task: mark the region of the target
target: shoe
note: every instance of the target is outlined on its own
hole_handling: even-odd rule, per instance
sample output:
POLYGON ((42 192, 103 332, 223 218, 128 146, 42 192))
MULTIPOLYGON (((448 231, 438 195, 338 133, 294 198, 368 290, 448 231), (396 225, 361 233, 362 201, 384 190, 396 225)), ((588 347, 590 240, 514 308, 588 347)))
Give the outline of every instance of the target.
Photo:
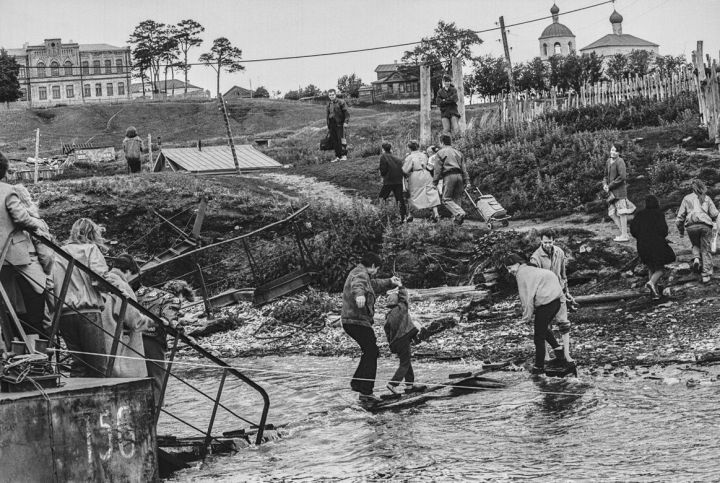
POLYGON ((544 368, 539 368, 535 366, 533 366, 530 371, 530 374, 536 376, 544 375, 546 373, 545 372, 544 368))
POLYGON ((408 216, 405 220, 406 223, 409 223, 413 221, 414 220, 413 216, 408 216))
POLYGON ((372 394, 362 394, 358 397, 360 402, 371 403, 377 403, 382 402, 382 399, 378 397, 371 393, 372 394))
POLYGON ((548 363, 546 365, 548 370, 552 369, 557 370, 563 370, 567 368, 567 361, 563 358, 562 360, 558 358, 553 359, 548 363))
POLYGON ((710 282, 711 278, 710 276, 702 276, 702 280, 701 280, 703 284, 706 284, 710 282))
POLYGON ((615 237, 614 240, 616 242, 629 242, 630 240, 628 236, 617 236, 619 237, 615 237))
POLYGON ((660 295, 657 289, 654 285, 649 282, 645 283, 645 287, 649 289, 653 300, 658 300, 660 299, 660 295))
POLYGON ((700 260, 697 258, 696 257, 693 261, 692 265, 692 269, 694 273, 700 273, 701 263, 700 265, 700 260))
POLYGON ((343 155, 345 156, 340 157, 339 160, 340 161, 346 161, 348 160, 347 156, 343 155))
POLYGON ((329 162, 334 163, 335 163, 341 160, 341 159, 336 157, 337 158, 335 158, 329 162))
POLYGON ((398 385, 393 385, 392 383, 388 383, 386 386, 387 389, 394 395, 401 395, 402 393, 402 391, 400 390, 398 385))

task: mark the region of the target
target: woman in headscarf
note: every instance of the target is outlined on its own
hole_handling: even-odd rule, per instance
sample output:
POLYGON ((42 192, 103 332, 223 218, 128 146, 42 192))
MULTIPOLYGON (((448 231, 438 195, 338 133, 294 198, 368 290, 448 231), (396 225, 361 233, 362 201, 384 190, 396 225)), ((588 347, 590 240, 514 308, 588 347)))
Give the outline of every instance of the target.
POLYGON ((136 127, 131 126, 126 129, 126 135, 122 143, 123 149, 130 173, 136 173, 141 171, 141 157, 142 153, 145 149, 142 140, 137 135, 136 127))
POLYGON ((671 263, 676 259, 675 254, 667 242, 668 228, 665 218, 664 212, 660 209, 658 199, 653 195, 648 195, 645 201, 645 208, 636 214, 630 225, 630 232, 637 241, 637 250, 641 261, 647 266, 649 279, 645 286, 651 292, 653 299, 660 299, 660 294, 656 285, 664 273, 664 265, 671 263))
MULTIPOLYGON (((426 154, 420 151, 418 142, 413 140, 408 143, 410 154, 406 157, 402 168, 408 182, 409 202, 411 208, 416 210, 430 208, 434 211, 432 219, 436 223, 439 219, 438 207, 441 203, 439 193, 433 184, 433 177, 430 172, 429 162, 426 154)), ((407 222, 412 221, 412 215, 408 215, 407 222)))
POLYGON ((681 237, 686 230, 692 245, 693 261, 692 267, 696 272, 701 274, 702 283, 709 283, 713 270, 713 261, 711 252, 712 234, 715 229, 719 213, 713 201, 707 194, 707 188, 701 180, 696 179, 691 182, 692 192, 684 197, 677 215, 676 222, 681 237))

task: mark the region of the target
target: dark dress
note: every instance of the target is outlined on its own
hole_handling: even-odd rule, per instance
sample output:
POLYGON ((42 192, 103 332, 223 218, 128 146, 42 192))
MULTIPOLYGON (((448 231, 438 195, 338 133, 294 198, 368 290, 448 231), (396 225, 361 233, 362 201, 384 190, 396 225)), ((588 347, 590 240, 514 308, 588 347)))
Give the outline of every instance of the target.
POLYGON ((676 258, 675 254, 666 240, 668 233, 668 228, 664 214, 660 209, 643 209, 636 214, 630 225, 630 231, 632 235, 637 241, 637 249, 640 260, 653 271, 660 269, 665 265, 674 262, 676 258))

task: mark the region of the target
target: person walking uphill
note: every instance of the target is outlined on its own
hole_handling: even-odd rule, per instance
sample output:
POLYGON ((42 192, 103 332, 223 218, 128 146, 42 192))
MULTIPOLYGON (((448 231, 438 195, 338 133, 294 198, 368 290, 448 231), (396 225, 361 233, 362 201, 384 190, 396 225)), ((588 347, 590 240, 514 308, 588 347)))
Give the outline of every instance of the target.
POLYGON ((561 368, 567 366, 562 346, 558 343, 550 329, 550 324, 560 309, 563 292, 559 279, 553 272, 525 264, 524 260, 519 255, 511 254, 506 257, 503 264, 511 274, 516 277, 523 312, 521 323, 529 323, 534 314, 534 331, 535 359, 534 366, 530 372, 534 375, 540 375, 545 373, 545 342, 549 343, 555 352, 556 358, 549 362, 549 366, 553 368, 561 368))
POLYGON ((436 97, 436 103, 439 107, 441 112, 441 120, 443 128, 443 134, 459 133, 459 122, 460 116, 457 105, 458 99, 458 95, 457 90, 451 82, 451 78, 443 75, 442 86, 438 91, 436 97))
POLYGON ((663 211, 660 210, 658 199, 653 195, 648 195, 645 201, 645 208, 637 213, 631 223, 630 230, 632 235, 637 241, 637 251, 640 259, 648 268, 649 281, 644 286, 650 290, 652 298, 656 300, 661 298, 657 285, 664 272, 664 265, 671 263, 676 259, 675 254, 667 242, 668 228, 663 211))
POLYGON ((441 136, 442 148, 436 153, 436 164, 434 168, 433 182, 436 187, 441 180, 443 181, 443 189, 442 200, 445 205, 452 214, 455 222, 460 226, 463 222, 466 215, 465 211, 460 207, 465 187, 470 184, 470 179, 466 167, 463 155, 457 150, 451 146, 451 137, 445 134, 441 136))
POLYGON ((609 202, 608 214, 620 230, 620 235, 613 239, 617 242, 625 242, 629 241, 627 221, 628 215, 633 213, 635 207, 627 198, 627 174, 626 163, 620 155, 623 147, 618 144, 613 144, 610 151, 610 157, 606 163, 606 175, 603 181, 603 189, 608 195, 607 201, 609 202))
POLYGON ((401 220, 404 221, 407 213, 406 203, 403 194, 403 170, 402 172, 403 161, 399 158, 391 154, 392 145, 386 142, 382 144, 383 152, 380 157, 379 162, 379 170, 383 180, 383 185, 378 196, 381 199, 386 200, 392 192, 396 201, 400 207, 401 220))
POLYGON ((345 129, 348 125, 349 119, 349 113, 346 102, 344 100, 337 98, 337 94, 335 89, 328 90, 329 102, 326 109, 326 115, 327 125, 332 145, 334 147, 336 158, 331 162, 343 161, 347 161, 347 143, 345 129))
POLYGON ((141 161, 142 153, 145 149, 142 139, 139 138, 135 127, 131 126, 126 129, 126 135, 122 143, 123 149, 130 173, 136 173, 141 171, 141 161))
MULTIPOLYGON (((409 203, 413 210, 418 210, 428 208, 432 209, 433 214, 432 219, 435 222, 439 221, 439 216, 438 207, 441 203, 437 188, 434 185, 433 177, 431 173, 433 168, 429 168, 429 161, 426 154, 418 150, 419 146, 418 142, 413 140, 408 143, 410 154, 406 157, 402 167, 403 172, 407 178, 408 183, 409 203)), ((407 222, 412 221, 412 216, 408 216, 407 222)))
POLYGON ((361 349, 362 353, 359 363, 351 382, 351 389, 360 393, 360 401, 367 402, 376 402, 381 400, 374 395, 374 382, 377 371, 377 360, 379 353, 376 337, 372 327, 376 300, 376 292, 384 292, 393 287, 401 285, 400 279, 395 276, 389 279, 373 279, 382 263, 380 258, 376 253, 368 252, 362 258, 359 264, 349 273, 343 288, 341 321, 344 331, 357 342, 361 349))
POLYGON ((676 224, 681 237, 686 230, 692 245, 693 269, 700 274, 702 283, 708 283, 713 273, 713 261, 711 251, 712 231, 717 229, 716 223, 719 213, 713 201, 707 194, 707 188, 701 180, 696 179, 691 182, 692 192, 683 198, 676 220, 676 224))

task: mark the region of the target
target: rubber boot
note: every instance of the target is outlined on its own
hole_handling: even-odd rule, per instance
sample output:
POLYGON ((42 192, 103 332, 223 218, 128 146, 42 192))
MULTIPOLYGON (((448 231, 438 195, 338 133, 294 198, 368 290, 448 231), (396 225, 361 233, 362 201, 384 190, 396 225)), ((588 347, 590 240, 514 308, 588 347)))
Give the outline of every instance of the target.
POLYGON ((567 333, 562 335, 562 341, 561 343, 564 350, 564 354, 566 362, 574 362, 570 355, 570 338, 569 333, 567 333))
POLYGON ((547 365, 548 369, 564 369, 567 365, 567 361, 565 357, 564 350, 564 346, 560 346, 554 349, 555 357, 551 362, 547 365))

